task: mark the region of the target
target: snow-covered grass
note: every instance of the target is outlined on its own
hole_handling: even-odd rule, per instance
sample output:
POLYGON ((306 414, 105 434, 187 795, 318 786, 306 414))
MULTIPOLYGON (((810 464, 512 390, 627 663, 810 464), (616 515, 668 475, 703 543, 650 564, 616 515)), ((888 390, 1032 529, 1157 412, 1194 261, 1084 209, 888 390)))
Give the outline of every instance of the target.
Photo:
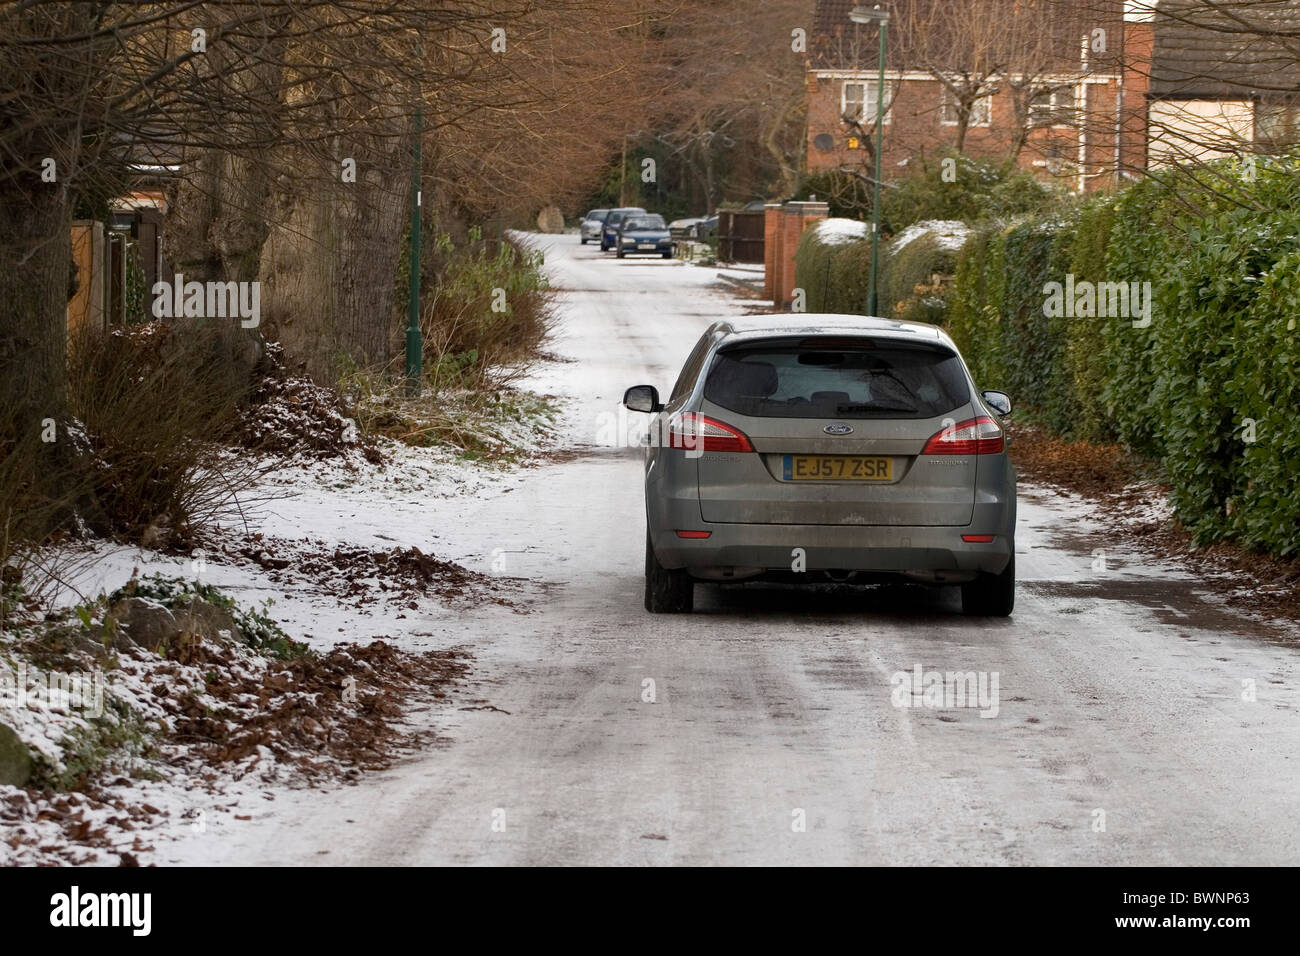
MULTIPOLYGON (((44 563, 67 570, 43 610, 31 605, 0 643, 0 662, 27 687, 46 686, 49 672, 83 676, 103 695, 93 714, 67 701, 31 693, 5 698, 0 715, 34 757, 33 789, 0 786, 0 864, 62 862, 115 864, 136 859, 159 839, 244 803, 267 800, 302 773, 301 753, 259 744, 218 766, 198 759, 177 736, 177 698, 199 715, 218 715, 233 728, 257 727, 271 712, 307 708, 292 726, 296 734, 332 733, 313 714, 319 701, 311 693, 297 700, 292 685, 251 693, 263 681, 281 681, 286 663, 237 642, 220 650, 224 663, 183 662, 149 647, 94 648, 110 621, 108 595, 135 579, 179 579, 266 617, 316 660, 365 670, 366 653, 407 655, 378 682, 382 686, 411 667, 454 667, 438 657, 473 635, 463 616, 466 607, 487 604, 477 618, 507 620, 527 610, 526 588, 502 572, 500 529, 478 531, 469 516, 476 505, 512 491, 557 438, 558 398, 515 387, 478 395, 456 393, 365 408, 360 414, 388 414, 390 427, 358 441, 356 427, 329 402, 292 380, 279 389, 290 398, 269 401, 249 429, 257 450, 228 450, 224 456, 260 478, 235 490, 235 505, 200 532, 193 551, 161 550, 100 539, 65 543, 44 563), (77 652, 43 661, 40 651, 60 629, 74 634, 77 652), (212 689, 232 682, 243 688, 235 698, 214 696, 212 689)), ((381 714, 384 733, 403 726, 403 710, 381 714)))
MULTIPOLYGON (((192 554, 172 554, 104 541, 83 545, 79 570, 56 595, 55 604, 76 627, 75 607, 92 607, 92 626, 103 624, 103 596, 133 579, 159 575, 213 586, 245 608, 260 608, 289 635, 321 655, 341 644, 381 640, 412 653, 464 644, 468 635, 460 620, 463 603, 434 588, 423 594, 401 589, 389 574, 351 574, 345 565, 327 581, 301 570, 312 561, 328 563, 336 548, 380 554, 412 551, 457 562, 483 583, 470 585, 496 603, 484 613, 507 619, 526 609, 518 584, 494 571, 493 537, 476 537, 465 506, 511 492, 522 479, 519 457, 508 463, 475 461, 447 446, 415 447, 384 439, 382 464, 356 454, 321 461, 306 456, 284 464, 241 493, 243 514, 219 524, 192 554)), ((204 693, 209 674, 200 664, 181 665, 144 650, 112 656, 93 666, 104 693, 104 716, 92 721, 80 710, 34 698, 0 712, 0 717, 39 758, 44 780, 69 778, 84 750, 97 749, 96 785, 79 793, 48 792, 44 796, 0 786, 0 816, 7 833, 0 845, 0 863, 66 862, 117 863, 121 852, 137 855, 159 835, 188 825, 285 783, 288 777, 272 752, 261 748, 244 760, 196 777, 183 767, 183 749, 164 745, 175 723, 156 702, 155 688, 165 681, 171 697, 189 694, 202 711, 230 706, 204 693), (74 849, 65 822, 85 821, 83 845, 74 849), (145 803, 159 812, 142 815, 136 809, 145 803)), ((259 679, 271 662, 251 649, 234 647, 232 667, 248 681, 259 679)), ((540 451, 546 438, 520 424, 509 436, 517 447, 540 451)), ((38 613, 34 625, 50 626, 38 613)))

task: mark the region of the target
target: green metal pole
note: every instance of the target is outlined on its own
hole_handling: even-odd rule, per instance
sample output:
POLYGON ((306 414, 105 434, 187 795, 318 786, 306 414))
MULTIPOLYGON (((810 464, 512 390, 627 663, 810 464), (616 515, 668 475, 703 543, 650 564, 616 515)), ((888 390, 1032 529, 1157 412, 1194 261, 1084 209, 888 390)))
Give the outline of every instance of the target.
POLYGON ((887 21, 881 20, 880 25, 879 62, 877 97, 875 172, 873 187, 873 219, 871 253, 871 262, 868 295, 868 313, 873 316, 877 315, 878 304, 877 300, 880 226, 880 195, 882 171, 884 101, 885 89, 885 72, 887 21))
POLYGON ((415 117, 414 161, 412 179, 411 236, 410 243, 408 325, 406 340, 406 374, 408 382, 408 392, 415 398, 420 394, 422 374, 422 336, 419 323, 421 245, 421 207, 422 203, 421 170, 422 110, 417 108, 415 117))

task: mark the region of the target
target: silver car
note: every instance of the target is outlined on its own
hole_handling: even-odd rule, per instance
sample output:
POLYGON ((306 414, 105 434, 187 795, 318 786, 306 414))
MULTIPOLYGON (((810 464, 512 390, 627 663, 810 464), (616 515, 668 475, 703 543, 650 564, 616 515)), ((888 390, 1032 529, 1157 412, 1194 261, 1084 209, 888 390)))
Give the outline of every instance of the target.
POLYGON ((714 323, 697 342, 664 404, 653 385, 628 388, 623 402, 630 411, 652 413, 645 476, 647 522, 645 606, 651 612, 690 612, 696 582, 766 579, 868 583, 898 577, 934 585, 959 584, 965 614, 1006 616, 1014 609, 1016 482, 1000 420, 1011 413, 1011 400, 999 391, 978 391, 952 340, 937 326, 860 316, 790 315, 714 323))
POLYGON ((594 209, 587 212, 580 225, 580 234, 581 244, 585 245, 590 241, 600 241, 605 217, 609 213, 609 209, 594 209))

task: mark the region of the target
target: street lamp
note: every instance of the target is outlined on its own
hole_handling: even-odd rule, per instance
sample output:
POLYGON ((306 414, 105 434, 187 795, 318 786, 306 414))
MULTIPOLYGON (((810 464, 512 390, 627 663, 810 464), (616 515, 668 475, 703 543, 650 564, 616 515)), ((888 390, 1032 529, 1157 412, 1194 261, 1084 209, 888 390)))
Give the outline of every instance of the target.
POLYGON ((412 203, 410 219, 408 326, 406 336, 406 366, 407 392, 412 397, 420 397, 422 377, 422 335, 419 322, 421 263, 422 162, 421 143, 423 132, 422 108, 417 106, 414 118, 413 166, 412 173, 412 203))
POLYGON ((406 335, 405 369, 408 396, 419 397, 422 383, 422 336, 419 321, 421 266, 422 158, 421 144, 423 135, 422 88, 423 67, 422 44, 417 35, 415 43, 416 58, 421 73, 416 82, 412 166, 412 190, 410 218, 408 323, 406 335))
POLYGON ((877 314, 877 300, 880 222, 880 188, 882 172, 884 98, 885 92, 885 66, 887 42, 887 25, 891 16, 877 4, 874 8, 855 6, 849 13, 850 20, 857 24, 879 23, 879 40, 878 75, 876 119, 875 173, 873 186, 872 233, 871 263, 868 292, 867 311, 873 316, 877 314))

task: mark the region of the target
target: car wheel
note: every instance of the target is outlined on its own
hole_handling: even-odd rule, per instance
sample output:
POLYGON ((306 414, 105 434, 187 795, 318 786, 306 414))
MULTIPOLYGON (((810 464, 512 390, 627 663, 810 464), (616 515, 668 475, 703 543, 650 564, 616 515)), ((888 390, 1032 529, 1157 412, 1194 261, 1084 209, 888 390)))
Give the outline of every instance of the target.
POLYGON ((667 259, 672 259, 672 252, 668 252, 662 253, 662 258, 667 259))
POLYGON ((655 556, 647 529, 646 542, 645 583, 644 601, 645 609, 652 613, 690 613, 693 608, 694 581, 685 569, 669 570, 662 567, 655 556))
POLYGON ((625 251, 620 248, 616 253, 617 258, 625 258, 625 251))
POLYGON ((582 245, 586 245, 588 243, 588 239, 584 237, 582 238, 581 239, 581 243, 582 245))
POLYGON ((961 585, 962 605, 963 614, 970 616, 982 616, 1005 617, 1010 615, 1014 609, 1015 587, 1015 559, 1013 554, 1004 570, 998 574, 981 573, 975 580, 961 585))

